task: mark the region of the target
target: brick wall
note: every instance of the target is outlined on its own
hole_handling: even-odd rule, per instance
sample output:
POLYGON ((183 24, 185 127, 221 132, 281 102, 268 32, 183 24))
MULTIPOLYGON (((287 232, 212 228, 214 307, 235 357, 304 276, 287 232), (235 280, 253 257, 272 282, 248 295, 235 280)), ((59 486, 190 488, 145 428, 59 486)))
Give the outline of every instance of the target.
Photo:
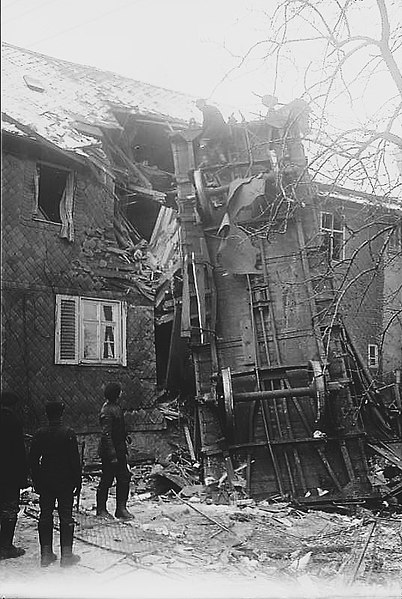
POLYGON ((402 318, 401 314, 402 306, 402 254, 388 251, 387 256, 387 262, 384 272, 385 299, 384 302, 384 332, 385 330, 382 358, 382 366, 385 382, 390 383, 395 382, 395 370, 402 371, 402 318))
MULTIPOLYGON (((2 271, 2 385, 16 391, 22 398, 19 408, 22 414, 26 431, 31 432, 43 421, 45 400, 59 396, 66 404, 65 420, 81 433, 98 430, 98 412, 103 400, 103 386, 109 379, 122 382, 124 407, 130 411, 140 411, 140 415, 132 419, 137 427, 150 420, 155 409, 156 371, 154 341, 153 306, 136 290, 127 292, 105 289, 91 273, 101 259, 88 240, 95 231, 99 239, 113 241, 113 198, 82 167, 76 170, 77 187, 74 202, 75 241, 71 243, 59 237, 60 225, 33 220, 35 158, 29 155, 11 155, 5 151, 3 158, 2 271), (127 366, 95 366, 55 365, 54 360, 55 296, 58 292, 100 298, 123 300, 127 301, 127 366)), ((164 420, 154 414, 154 428, 164 428, 164 420)))
MULTIPOLYGON (((380 207, 329 198, 325 200, 315 200, 314 215, 309 211, 303 221, 306 231, 306 241, 314 279, 313 283, 318 308, 324 309, 323 322, 329 322, 334 311, 341 315, 348 330, 354 339, 363 358, 367 362, 368 344, 376 344, 380 346, 383 322, 384 296, 384 268, 385 262, 382 256, 385 239, 383 231, 384 210, 380 207), (345 227, 345 236, 344 257, 340 262, 332 262, 329 268, 328 263, 320 250, 321 238, 319 234, 320 211, 342 214, 345 227), (339 290, 331 294, 331 289, 339 290)), ((379 372, 373 368, 373 376, 379 372)))

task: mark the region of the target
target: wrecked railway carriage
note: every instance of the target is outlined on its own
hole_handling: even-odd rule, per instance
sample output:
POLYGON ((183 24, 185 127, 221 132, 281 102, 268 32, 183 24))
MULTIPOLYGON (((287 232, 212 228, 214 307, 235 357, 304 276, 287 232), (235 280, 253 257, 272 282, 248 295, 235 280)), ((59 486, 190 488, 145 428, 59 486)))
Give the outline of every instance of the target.
MULTIPOLYGON (((328 187, 314 187, 309 179, 301 137, 306 118, 304 104, 296 101, 258 122, 232 125, 225 161, 200 138, 200 130, 190 129, 171 135, 178 190, 178 216, 183 265, 179 272, 165 243, 159 257, 168 256, 169 276, 162 280, 157 307, 162 328, 172 318, 170 352, 166 367, 166 385, 175 388, 183 360, 192 359, 195 380, 194 437, 203 460, 205 483, 213 484, 226 475, 233 490, 245 484, 236 475, 236 466, 246 472, 246 489, 253 496, 295 497, 302 502, 342 501, 375 497, 368 475, 367 437, 373 449, 401 466, 397 445, 378 446, 386 440, 397 440, 401 421, 391 424, 374 380, 379 372, 378 348, 384 326, 383 287, 397 289, 400 267, 379 274, 375 266, 386 246, 385 240, 401 215, 370 197, 328 187)), ((382 358, 392 397, 388 398, 400 420, 399 388, 392 370, 401 367, 400 349, 390 357, 384 352, 382 358)), ((172 217, 168 212, 154 232, 154 240, 172 217)), ((173 227, 172 244, 178 241, 173 227)), ((401 337, 400 327, 392 332, 401 337)))

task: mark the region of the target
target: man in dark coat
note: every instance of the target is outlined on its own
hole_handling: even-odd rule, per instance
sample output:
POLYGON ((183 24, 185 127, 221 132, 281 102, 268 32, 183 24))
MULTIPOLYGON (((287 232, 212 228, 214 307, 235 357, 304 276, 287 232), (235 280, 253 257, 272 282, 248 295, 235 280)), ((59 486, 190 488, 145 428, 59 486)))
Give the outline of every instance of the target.
POLYGON ((202 150, 206 150, 209 160, 213 162, 227 163, 227 157, 228 145, 230 137, 230 130, 221 113, 218 108, 210 105, 203 99, 198 99, 195 104, 198 109, 203 113, 203 119, 200 145, 202 150))
POLYGON ((53 513, 57 503, 60 525, 61 566, 71 566, 78 562, 80 557, 72 553, 74 526, 72 514, 74 495, 81 486, 81 467, 76 435, 72 429, 62 424, 62 416, 64 409, 64 404, 59 401, 53 401, 46 404, 46 412, 48 419, 48 426, 39 429, 35 434, 32 441, 30 453, 30 463, 33 483, 35 491, 40 495, 40 516, 38 526, 39 537, 41 552, 41 566, 46 567, 58 558, 53 551, 53 513))
POLYGON ((112 518, 106 507, 109 489, 116 477, 116 504, 115 517, 126 520, 134 517, 127 509, 126 505, 129 493, 131 475, 127 465, 127 458, 126 431, 123 411, 118 403, 121 392, 121 386, 117 383, 108 383, 105 388, 104 395, 106 401, 102 406, 100 414, 101 436, 99 448, 99 453, 102 463, 102 476, 97 490, 96 501, 97 505, 96 512, 98 516, 112 518))
POLYGON ((13 541, 19 509, 20 489, 27 487, 27 465, 23 433, 21 424, 11 408, 19 399, 17 395, 8 391, 3 391, 0 398, 0 559, 16 558, 24 554, 25 550, 13 545, 13 541))

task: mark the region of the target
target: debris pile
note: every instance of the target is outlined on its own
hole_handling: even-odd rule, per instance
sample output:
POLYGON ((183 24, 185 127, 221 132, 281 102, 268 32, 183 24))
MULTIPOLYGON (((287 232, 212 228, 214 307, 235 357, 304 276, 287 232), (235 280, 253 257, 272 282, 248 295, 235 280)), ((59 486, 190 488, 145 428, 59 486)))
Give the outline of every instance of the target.
POLYGON ((156 464, 153 469, 150 476, 153 482, 153 490, 156 495, 161 495, 166 493, 170 490, 181 491, 184 487, 188 487, 199 482, 199 475, 191 465, 187 466, 179 463, 171 462, 168 466, 164 467, 160 464, 156 464))

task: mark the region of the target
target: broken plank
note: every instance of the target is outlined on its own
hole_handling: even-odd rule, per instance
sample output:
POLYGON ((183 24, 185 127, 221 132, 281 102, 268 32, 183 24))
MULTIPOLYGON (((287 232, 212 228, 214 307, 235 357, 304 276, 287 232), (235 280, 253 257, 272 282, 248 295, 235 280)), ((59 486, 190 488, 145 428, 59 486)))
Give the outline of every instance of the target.
POLYGON ((196 460, 196 456, 195 454, 193 445, 188 425, 184 424, 184 429, 186 440, 188 447, 191 459, 194 463, 196 460))

